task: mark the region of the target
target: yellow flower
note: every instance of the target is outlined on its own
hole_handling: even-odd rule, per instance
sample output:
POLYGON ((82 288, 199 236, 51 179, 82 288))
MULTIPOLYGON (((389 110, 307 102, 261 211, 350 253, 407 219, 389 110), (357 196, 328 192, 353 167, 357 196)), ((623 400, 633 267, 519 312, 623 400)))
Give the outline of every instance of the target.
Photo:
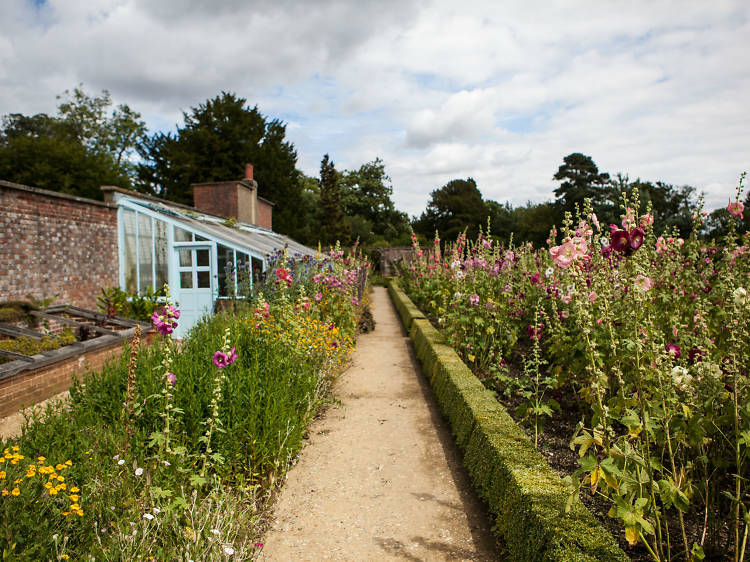
POLYGON ((72 464, 73 464, 71 460, 67 460, 64 464, 68 466, 72 466, 72 464))
POLYGON ((57 476, 57 480, 60 482, 64 482, 65 480, 66 479, 62 476, 57 476))
POLYGON ((62 554, 61 557, 61 559, 66 560, 70 558, 69 555, 65 554, 62 554))
POLYGON ((71 512, 68 511, 60 513, 64 516, 66 516, 70 515, 71 512))
POLYGON ((50 488, 48 491, 48 493, 52 496, 56 495, 58 494, 58 490, 55 488, 50 488))
POLYGON ((18 496, 20 495, 20 491, 17 487, 13 489, 11 493, 14 496, 18 496))
POLYGON ((18 446, 14 446, 13 445, 12 449, 15 453, 16 452, 20 450, 20 447, 18 446))
POLYGON ((44 484, 44 487, 49 490, 50 489, 53 487, 51 483, 49 482, 48 482, 44 484))
POLYGON ((23 480, 19 478, 19 479, 14 480, 13 484, 20 484, 22 481, 23 480))
POLYGON ((62 483, 64 484, 59 484, 59 485, 54 488, 59 491, 61 490, 65 490, 66 488, 66 484, 62 483))
POLYGON ((65 465, 61 464, 58 464, 55 466, 56 470, 63 470, 65 469, 65 465))
POLYGON ((44 464, 45 460, 46 462, 46 457, 42 456, 39 456, 37 459, 39 463, 40 464, 44 464))
POLYGON ((75 513, 80 516, 82 517, 84 513, 83 510, 80 509, 75 512, 75 513))
POLYGON ((6 477, 6 472, 4 471, 0 471, 0 479, 5 479, 6 477))
POLYGON ((4 497, 8 495, 9 495, 9 494, 8 490, 4 489, 2 491, 2 496, 4 497))
POLYGON ((69 499, 73 502, 78 502, 79 498, 80 497, 76 494, 71 494, 70 496, 69 494, 69 499))
POLYGON ((69 490, 73 493, 77 493, 81 490, 80 489, 76 487, 73 487, 69 490))
POLYGON ((75 512, 76 511, 80 510, 80 506, 78 503, 74 503, 70 506, 70 510, 75 512))

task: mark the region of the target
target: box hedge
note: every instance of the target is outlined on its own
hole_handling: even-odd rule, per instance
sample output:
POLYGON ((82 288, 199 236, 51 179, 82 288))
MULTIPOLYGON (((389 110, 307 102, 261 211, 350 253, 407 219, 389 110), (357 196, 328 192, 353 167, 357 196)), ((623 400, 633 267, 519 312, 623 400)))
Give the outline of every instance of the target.
POLYGON ((488 504, 496 519, 495 529, 505 546, 507 555, 511 560, 530 561, 578 562, 599 560, 624 561, 629 559, 610 535, 580 501, 574 502, 570 512, 564 513, 568 492, 560 479, 503 407, 473 374, 392 278, 388 283, 389 293, 414 344, 415 352, 432 387, 437 400, 464 455, 464 463, 478 493, 488 504))

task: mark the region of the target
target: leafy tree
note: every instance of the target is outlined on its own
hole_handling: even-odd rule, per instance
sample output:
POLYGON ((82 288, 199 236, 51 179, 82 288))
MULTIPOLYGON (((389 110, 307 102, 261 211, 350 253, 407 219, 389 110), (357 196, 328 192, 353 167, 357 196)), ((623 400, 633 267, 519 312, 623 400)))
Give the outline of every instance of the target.
POLYGON ((605 188, 609 185, 609 173, 599 173, 598 168, 591 157, 578 153, 573 153, 563 158, 563 163, 553 177, 557 180, 562 182, 554 192, 557 198, 556 202, 563 213, 567 211, 574 212, 576 205, 582 205, 585 199, 590 198, 595 208, 608 200, 605 188))
POLYGON ((0 135, 0 177, 10 181, 95 199, 102 199, 100 185, 107 184, 129 187, 131 167, 124 157, 133 149, 137 141, 132 137, 120 137, 119 145, 114 143, 118 131, 128 128, 135 131, 143 130, 143 123, 138 121, 139 115, 123 105, 110 115, 106 110, 112 102, 107 92, 100 98, 89 98, 80 87, 75 90, 76 100, 59 105, 59 116, 11 114, 3 117, 0 135), (85 106, 98 108, 96 114, 80 109, 85 106), (109 144, 97 141, 99 137, 113 140, 109 144))
POLYGON ((259 195, 274 202, 274 230, 294 236, 303 231, 305 226, 300 221, 303 189, 300 174, 296 168, 297 154, 292 144, 285 140, 285 124, 276 119, 268 121, 256 107, 246 107, 246 100, 231 93, 224 92, 183 114, 184 124, 175 134, 157 133, 146 142, 142 152, 145 162, 138 168, 141 189, 181 203, 192 204, 192 184, 242 178, 246 162, 254 163, 254 174, 259 186, 259 195))
POLYGON ((437 229, 444 240, 453 240, 466 229, 469 239, 478 235, 479 227, 485 224, 490 214, 474 179, 468 177, 466 180, 456 179, 449 182, 443 187, 432 192, 430 201, 426 209, 414 223, 415 231, 427 237, 431 237, 437 229))
POLYGON ((384 163, 379 157, 373 161, 363 164, 358 170, 346 171, 342 174, 339 184, 342 191, 343 204, 353 239, 359 239, 364 245, 376 241, 389 243, 400 238, 408 237, 408 216, 404 213, 396 210, 391 198, 393 191, 390 178, 386 175, 384 163))
POLYGON ((91 97, 85 94, 82 83, 71 92, 67 90, 57 99, 68 98, 58 106, 60 118, 69 128, 76 140, 97 154, 108 153, 115 161, 117 165, 123 167, 131 175, 135 172, 135 168, 128 159, 135 154, 139 145, 146 139, 146 125, 141 119, 141 115, 133 110, 127 105, 121 104, 113 108, 111 96, 107 90, 103 90, 102 95, 91 97))
POLYGON ((336 170, 333 162, 329 159, 329 155, 325 154, 321 162, 319 190, 320 194, 319 198, 321 222, 320 242, 326 245, 334 245, 337 241, 344 242, 349 240, 349 229, 344 220, 343 195, 339 183, 339 174, 336 170))

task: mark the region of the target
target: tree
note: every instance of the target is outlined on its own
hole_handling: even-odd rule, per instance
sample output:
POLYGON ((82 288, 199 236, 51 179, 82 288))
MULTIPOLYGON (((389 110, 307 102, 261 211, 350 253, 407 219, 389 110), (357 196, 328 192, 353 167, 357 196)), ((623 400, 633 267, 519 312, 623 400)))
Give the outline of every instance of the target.
POLYGON ((349 230, 344 220, 343 198, 339 183, 339 175, 333 162, 329 159, 329 155, 325 154, 321 162, 319 190, 320 194, 320 205, 321 227, 320 242, 327 245, 332 245, 338 242, 348 242, 349 230))
POLYGON ((582 205, 586 198, 590 198, 595 208, 607 201, 607 195, 605 189, 609 184, 610 177, 608 173, 600 173, 596 165, 590 157, 579 153, 573 153, 563 158, 563 163, 553 177, 556 181, 564 180, 554 192, 557 198, 556 202, 562 213, 566 211, 574 213, 576 205, 582 205))
POLYGON ((142 154, 145 161, 139 168, 140 188, 168 199, 192 205, 192 184, 242 178, 246 162, 254 164, 254 175, 259 184, 258 195, 274 202, 274 229, 295 236, 305 228, 300 221, 303 188, 300 174, 296 168, 297 155, 293 145, 285 139, 285 124, 276 119, 268 121, 256 107, 246 107, 246 100, 231 93, 224 92, 183 114, 184 124, 175 134, 157 133, 146 142, 142 154))
POLYGON ((58 106, 60 118, 70 129, 77 141, 97 154, 108 153, 115 161, 118 167, 122 167, 131 177, 135 172, 135 167, 129 160, 146 137, 146 125, 141 119, 141 115, 124 103, 112 108, 112 99, 108 90, 103 90, 102 95, 91 97, 85 94, 82 83, 71 92, 67 90, 58 99, 66 96, 67 100, 58 106))
POLYGON ((480 226, 485 224, 490 213, 485 204, 475 181, 471 177, 465 180, 456 179, 449 182, 443 187, 432 192, 430 201, 426 209, 414 223, 414 230, 427 237, 431 237, 437 229, 443 239, 448 240, 454 239, 466 229, 468 238, 476 237, 480 226))
POLYGON ((408 216, 404 213, 396 210, 391 198, 393 191, 390 178, 386 175, 384 163, 379 157, 373 161, 363 164, 358 170, 346 171, 342 174, 339 183, 342 193, 342 200, 347 222, 349 222, 352 238, 359 239, 364 245, 377 241, 389 243, 408 236, 408 216))
POLYGON ((7 180, 90 198, 102 199, 100 185, 107 184, 130 187, 132 166, 126 158, 138 142, 138 132, 146 130, 139 115, 123 105, 110 112, 111 98, 105 90, 102 97, 89 98, 80 87, 75 89, 73 100, 60 104, 58 116, 11 114, 3 117, 0 135, 0 177, 7 180))

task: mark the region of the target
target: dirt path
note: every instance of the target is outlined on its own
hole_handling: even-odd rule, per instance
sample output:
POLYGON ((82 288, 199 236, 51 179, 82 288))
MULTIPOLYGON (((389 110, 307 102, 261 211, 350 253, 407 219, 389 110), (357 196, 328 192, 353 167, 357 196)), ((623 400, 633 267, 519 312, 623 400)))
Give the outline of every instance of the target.
POLYGON ((266 536, 262 561, 326 560, 499 560, 486 511, 474 494, 449 431, 441 416, 385 288, 376 287, 373 295, 374 331, 359 338, 353 364, 337 383, 336 394, 343 404, 331 408, 310 430, 310 440, 298 463, 290 472, 276 508, 274 525, 266 536))

